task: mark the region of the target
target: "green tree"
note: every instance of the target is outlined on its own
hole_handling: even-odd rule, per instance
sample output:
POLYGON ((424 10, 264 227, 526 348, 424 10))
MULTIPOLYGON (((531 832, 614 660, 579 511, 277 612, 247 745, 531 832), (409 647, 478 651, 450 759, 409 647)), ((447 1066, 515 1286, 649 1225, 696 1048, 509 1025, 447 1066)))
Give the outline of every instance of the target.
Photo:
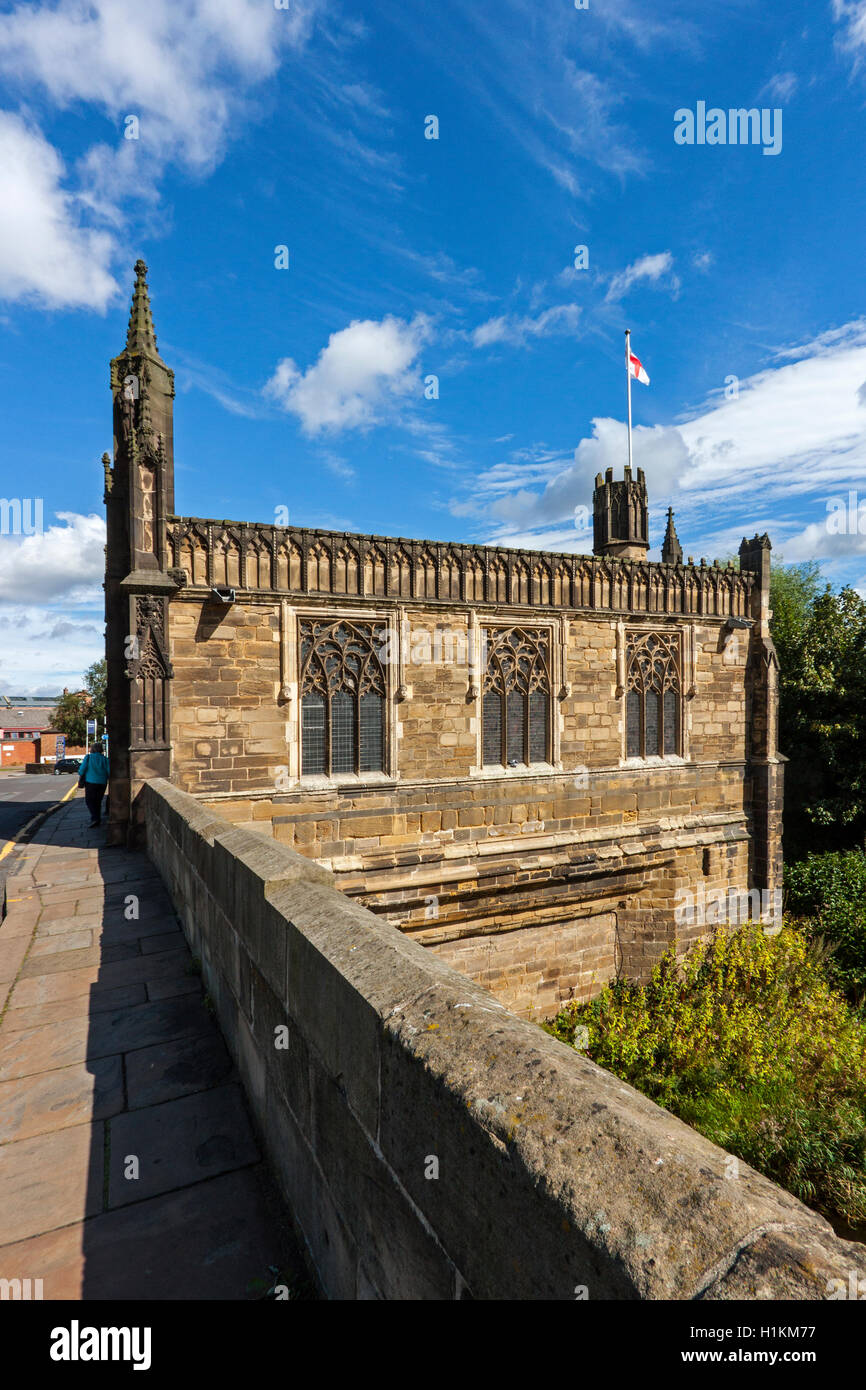
POLYGON ((772 633, 779 657, 781 669, 781 681, 785 682, 788 676, 796 667, 812 604, 822 591, 822 579, 820 565, 815 561, 787 566, 781 560, 771 566, 771 589, 772 633))
POLYGON ((105 658, 90 666, 85 673, 83 691, 69 692, 61 697, 56 706, 52 718, 52 729, 65 735, 69 746, 83 746, 86 741, 86 719, 97 718, 100 733, 104 730, 106 697, 107 668, 105 658))
POLYGON ((866 603, 851 587, 834 594, 829 584, 821 591, 820 567, 813 562, 796 566, 776 566, 771 575, 772 630, 780 661, 780 749, 790 759, 785 776, 785 856, 799 858, 809 850, 838 849, 862 845, 866 830, 866 603))
POLYGON ((84 682, 85 688, 91 698, 90 716, 98 719, 101 732, 104 726, 106 706, 107 678, 107 663, 104 657, 90 666, 85 673, 84 682))

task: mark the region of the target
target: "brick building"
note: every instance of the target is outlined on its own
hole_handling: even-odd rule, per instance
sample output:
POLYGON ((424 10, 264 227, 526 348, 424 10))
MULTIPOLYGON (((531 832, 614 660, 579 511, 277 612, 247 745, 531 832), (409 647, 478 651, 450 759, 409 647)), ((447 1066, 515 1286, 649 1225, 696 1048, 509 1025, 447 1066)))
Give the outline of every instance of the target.
POLYGON ((158 354, 143 263, 139 262, 125 350, 111 363, 115 462, 104 456, 108 534, 106 583, 109 730, 112 752, 110 840, 120 844, 140 830, 139 790, 148 777, 165 776, 229 819, 250 824, 329 866, 341 887, 523 1012, 545 1018, 565 999, 592 993, 617 972, 639 977, 673 941, 683 948, 708 929, 705 919, 679 911, 686 896, 778 890, 781 878, 782 763, 777 747, 777 662, 769 631, 769 538, 743 540, 739 566, 685 562, 670 512, 660 563, 648 561, 647 489, 643 471, 595 478, 593 556, 578 556, 177 516, 173 480, 173 374, 158 354))
MULTIPOLYGON (((62 737, 51 727, 57 701, 56 697, 30 697, 0 696, 0 767, 22 767, 28 764, 55 760, 57 756, 57 740, 62 737)), ((69 756, 77 750, 69 748, 69 756)))

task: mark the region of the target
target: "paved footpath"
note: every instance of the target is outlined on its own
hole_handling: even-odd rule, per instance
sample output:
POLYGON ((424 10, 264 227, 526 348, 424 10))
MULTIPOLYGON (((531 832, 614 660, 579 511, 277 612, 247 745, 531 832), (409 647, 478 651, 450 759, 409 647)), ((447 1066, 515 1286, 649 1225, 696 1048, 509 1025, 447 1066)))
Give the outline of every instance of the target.
POLYGON ((201 981, 160 878, 144 854, 104 847, 104 830, 90 830, 81 795, 49 817, 17 856, 7 884, 7 913, 0 930, 0 1279, 42 1279, 44 1299, 240 1299, 263 1296, 275 1267, 296 1298, 308 1295, 297 1245, 259 1153, 235 1069, 203 999, 201 981))

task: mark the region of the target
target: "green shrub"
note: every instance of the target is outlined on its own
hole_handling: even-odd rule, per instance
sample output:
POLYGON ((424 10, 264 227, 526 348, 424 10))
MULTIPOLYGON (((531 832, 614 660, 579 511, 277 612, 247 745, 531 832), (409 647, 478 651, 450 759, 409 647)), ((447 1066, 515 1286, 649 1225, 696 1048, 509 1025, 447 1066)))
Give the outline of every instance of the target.
POLYGON ((866 997, 866 853, 853 851, 808 855, 806 859, 785 867, 785 897, 787 910, 799 919, 797 924, 813 940, 823 939, 830 949, 827 961, 828 978, 854 1003, 861 1005, 866 997))
POLYGON ((576 1029, 586 1029, 576 1040, 593 1060, 630 1083, 718 1144, 782 1185, 811 1207, 854 1224, 866 1220, 866 1025, 828 982, 820 949, 787 921, 777 937, 769 937, 754 923, 729 933, 721 932, 681 963, 668 951, 645 987, 624 981, 614 983, 588 1004, 572 1004, 543 1027, 561 1040, 575 1046, 576 1029))

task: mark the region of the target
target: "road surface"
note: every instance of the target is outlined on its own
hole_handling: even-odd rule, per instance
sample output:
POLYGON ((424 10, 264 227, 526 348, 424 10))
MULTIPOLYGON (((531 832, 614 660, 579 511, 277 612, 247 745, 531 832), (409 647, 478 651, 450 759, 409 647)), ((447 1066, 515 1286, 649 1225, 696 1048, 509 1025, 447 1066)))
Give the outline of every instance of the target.
POLYGON ((0 856, 0 911, 2 911, 3 886, 17 856, 15 850, 9 851, 8 847, 20 830, 35 816, 53 806, 63 798, 77 782, 77 774, 31 774, 3 771, 0 775, 0 856))

